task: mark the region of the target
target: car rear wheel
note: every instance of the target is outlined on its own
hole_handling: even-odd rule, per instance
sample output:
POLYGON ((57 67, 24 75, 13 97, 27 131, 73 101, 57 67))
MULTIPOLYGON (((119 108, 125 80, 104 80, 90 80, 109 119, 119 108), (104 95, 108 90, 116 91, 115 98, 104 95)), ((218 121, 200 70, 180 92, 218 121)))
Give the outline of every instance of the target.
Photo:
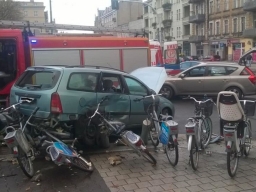
POLYGON ((163 94, 163 96, 170 100, 171 99, 174 97, 174 92, 172 88, 173 87, 171 87, 168 85, 163 85, 160 91, 160 94, 163 94))
POLYGON ((231 91, 235 93, 236 93, 238 98, 241 99, 243 98, 243 94, 241 90, 237 87, 230 87, 225 90, 227 91, 231 91))

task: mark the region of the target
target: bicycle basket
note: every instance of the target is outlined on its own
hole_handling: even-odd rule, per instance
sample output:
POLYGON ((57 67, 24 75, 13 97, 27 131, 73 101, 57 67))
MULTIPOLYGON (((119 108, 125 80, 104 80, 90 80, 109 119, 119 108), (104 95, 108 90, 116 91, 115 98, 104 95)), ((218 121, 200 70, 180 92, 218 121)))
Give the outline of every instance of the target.
POLYGON ((210 101, 209 101, 205 103, 200 103, 200 104, 196 102, 195 103, 195 114, 199 114, 201 112, 203 113, 201 114, 207 117, 211 116, 213 112, 213 103, 210 101))
MULTIPOLYGON (((144 107, 144 111, 148 114, 152 113, 153 111, 153 99, 151 98, 145 98, 143 101, 144 107)), ((155 110, 157 113, 159 105, 160 101, 159 96, 156 96, 155 99, 155 110)))
POLYGON ((252 102, 248 101, 244 104, 244 102, 242 101, 240 102, 246 116, 254 116, 255 112, 255 108, 256 102, 252 102))

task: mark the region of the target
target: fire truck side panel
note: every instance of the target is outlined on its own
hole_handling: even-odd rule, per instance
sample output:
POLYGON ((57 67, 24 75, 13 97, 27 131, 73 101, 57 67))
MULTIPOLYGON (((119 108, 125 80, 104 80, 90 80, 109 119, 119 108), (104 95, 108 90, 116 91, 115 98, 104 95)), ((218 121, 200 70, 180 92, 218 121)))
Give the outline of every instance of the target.
POLYGON ((121 66, 120 49, 113 49, 109 48, 111 49, 88 49, 82 50, 83 52, 83 57, 85 66, 86 65, 100 66, 104 66, 113 68, 122 69, 121 66))
POLYGON ((123 49, 123 61, 124 71, 129 72, 130 72, 138 68, 142 67, 146 67, 148 64, 148 49, 144 48, 145 49, 141 48, 142 49, 123 49))
POLYGON ((33 50, 33 63, 35 66, 42 65, 69 65, 76 66, 80 65, 80 54, 79 50, 33 50))

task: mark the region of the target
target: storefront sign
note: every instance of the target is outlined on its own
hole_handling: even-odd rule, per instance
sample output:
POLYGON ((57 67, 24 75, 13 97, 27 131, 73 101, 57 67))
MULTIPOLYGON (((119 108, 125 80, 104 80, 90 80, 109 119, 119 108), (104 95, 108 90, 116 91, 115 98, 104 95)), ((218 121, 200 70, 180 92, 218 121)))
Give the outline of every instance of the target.
POLYGON ((220 43, 218 42, 211 42, 212 45, 218 45, 220 43))

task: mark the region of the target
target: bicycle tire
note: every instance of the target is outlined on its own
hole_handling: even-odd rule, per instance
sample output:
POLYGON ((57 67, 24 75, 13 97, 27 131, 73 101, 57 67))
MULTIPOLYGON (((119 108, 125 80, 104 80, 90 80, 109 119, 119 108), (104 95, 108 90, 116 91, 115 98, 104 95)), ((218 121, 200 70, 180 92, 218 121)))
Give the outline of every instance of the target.
MULTIPOLYGON (((167 157, 169 162, 173 167, 177 165, 178 164, 179 156, 179 152, 178 145, 173 143, 173 140, 171 144, 169 141, 168 145, 165 146, 165 149, 167 157), (167 147, 169 147, 172 146, 175 151, 175 158, 173 162, 168 154, 168 150, 167 147)), ((170 140, 172 140, 171 137, 170 140)))
POLYGON ((141 151, 141 155, 148 161, 152 164, 155 165, 156 165, 157 161, 156 160, 148 150, 149 149, 145 149, 141 151))
POLYGON ((196 143, 196 139, 194 135, 192 138, 192 145, 190 151, 190 160, 192 168, 196 171, 198 167, 199 161, 199 151, 198 147, 196 143), (193 148, 195 148, 196 158, 195 160, 193 157, 193 148))
POLYGON ((17 160, 20 167, 23 172, 28 178, 32 178, 34 175, 34 169, 33 164, 31 158, 28 157, 27 154, 25 154, 21 148, 22 147, 18 147, 18 155, 17 160), (21 157, 22 159, 23 154, 24 156, 24 157, 26 160, 29 166, 29 170, 27 170, 22 162, 21 157))
POLYGON ((244 146, 244 154, 245 156, 249 156, 250 150, 251 146, 250 148, 251 145, 251 124, 250 120, 248 120, 249 128, 247 125, 246 128, 244 130, 244 137, 246 137, 246 130, 248 130, 248 132, 249 138, 246 138, 245 139, 245 143, 249 143, 250 145, 249 147, 244 146), (248 139, 248 141, 246 141, 246 139, 248 139))
MULTIPOLYGON (((204 127, 205 126, 209 128, 209 131, 207 135, 208 135, 205 142, 201 144, 204 144, 201 146, 205 149, 209 144, 211 139, 212 131, 212 121, 210 117, 207 117, 202 119, 202 122, 201 127, 204 123, 204 127)), ((204 130, 202 129, 201 129, 202 131, 204 130)))
MULTIPOLYGON (((152 119, 151 120, 151 124, 149 132, 149 136, 153 146, 156 147, 159 145, 159 141, 158 134, 156 140, 154 140, 153 135, 151 133, 152 127, 153 129, 154 123, 152 119)), ((157 133, 158 132, 154 131, 155 134, 157 134, 157 133)))
POLYGON ((239 158, 237 153, 236 152, 234 153, 236 157, 235 156, 236 159, 234 171, 231 170, 230 159, 231 161, 231 156, 232 152, 227 152, 227 168, 229 176, 233 178, 236 174, 237 171, 239 158))
POLYGON ((72 164, 79 169, 83 171, 89 172, 93 172, 94 170, 93 164, 90 162, 89 162, 82 157, 80 155, 79 157, 75 157, 72 161, 72 164), (88 165, 88 163, 91 163, 91 166, 88 165), (79 161, 79 165, 78 162, 75 161, 79 161))

